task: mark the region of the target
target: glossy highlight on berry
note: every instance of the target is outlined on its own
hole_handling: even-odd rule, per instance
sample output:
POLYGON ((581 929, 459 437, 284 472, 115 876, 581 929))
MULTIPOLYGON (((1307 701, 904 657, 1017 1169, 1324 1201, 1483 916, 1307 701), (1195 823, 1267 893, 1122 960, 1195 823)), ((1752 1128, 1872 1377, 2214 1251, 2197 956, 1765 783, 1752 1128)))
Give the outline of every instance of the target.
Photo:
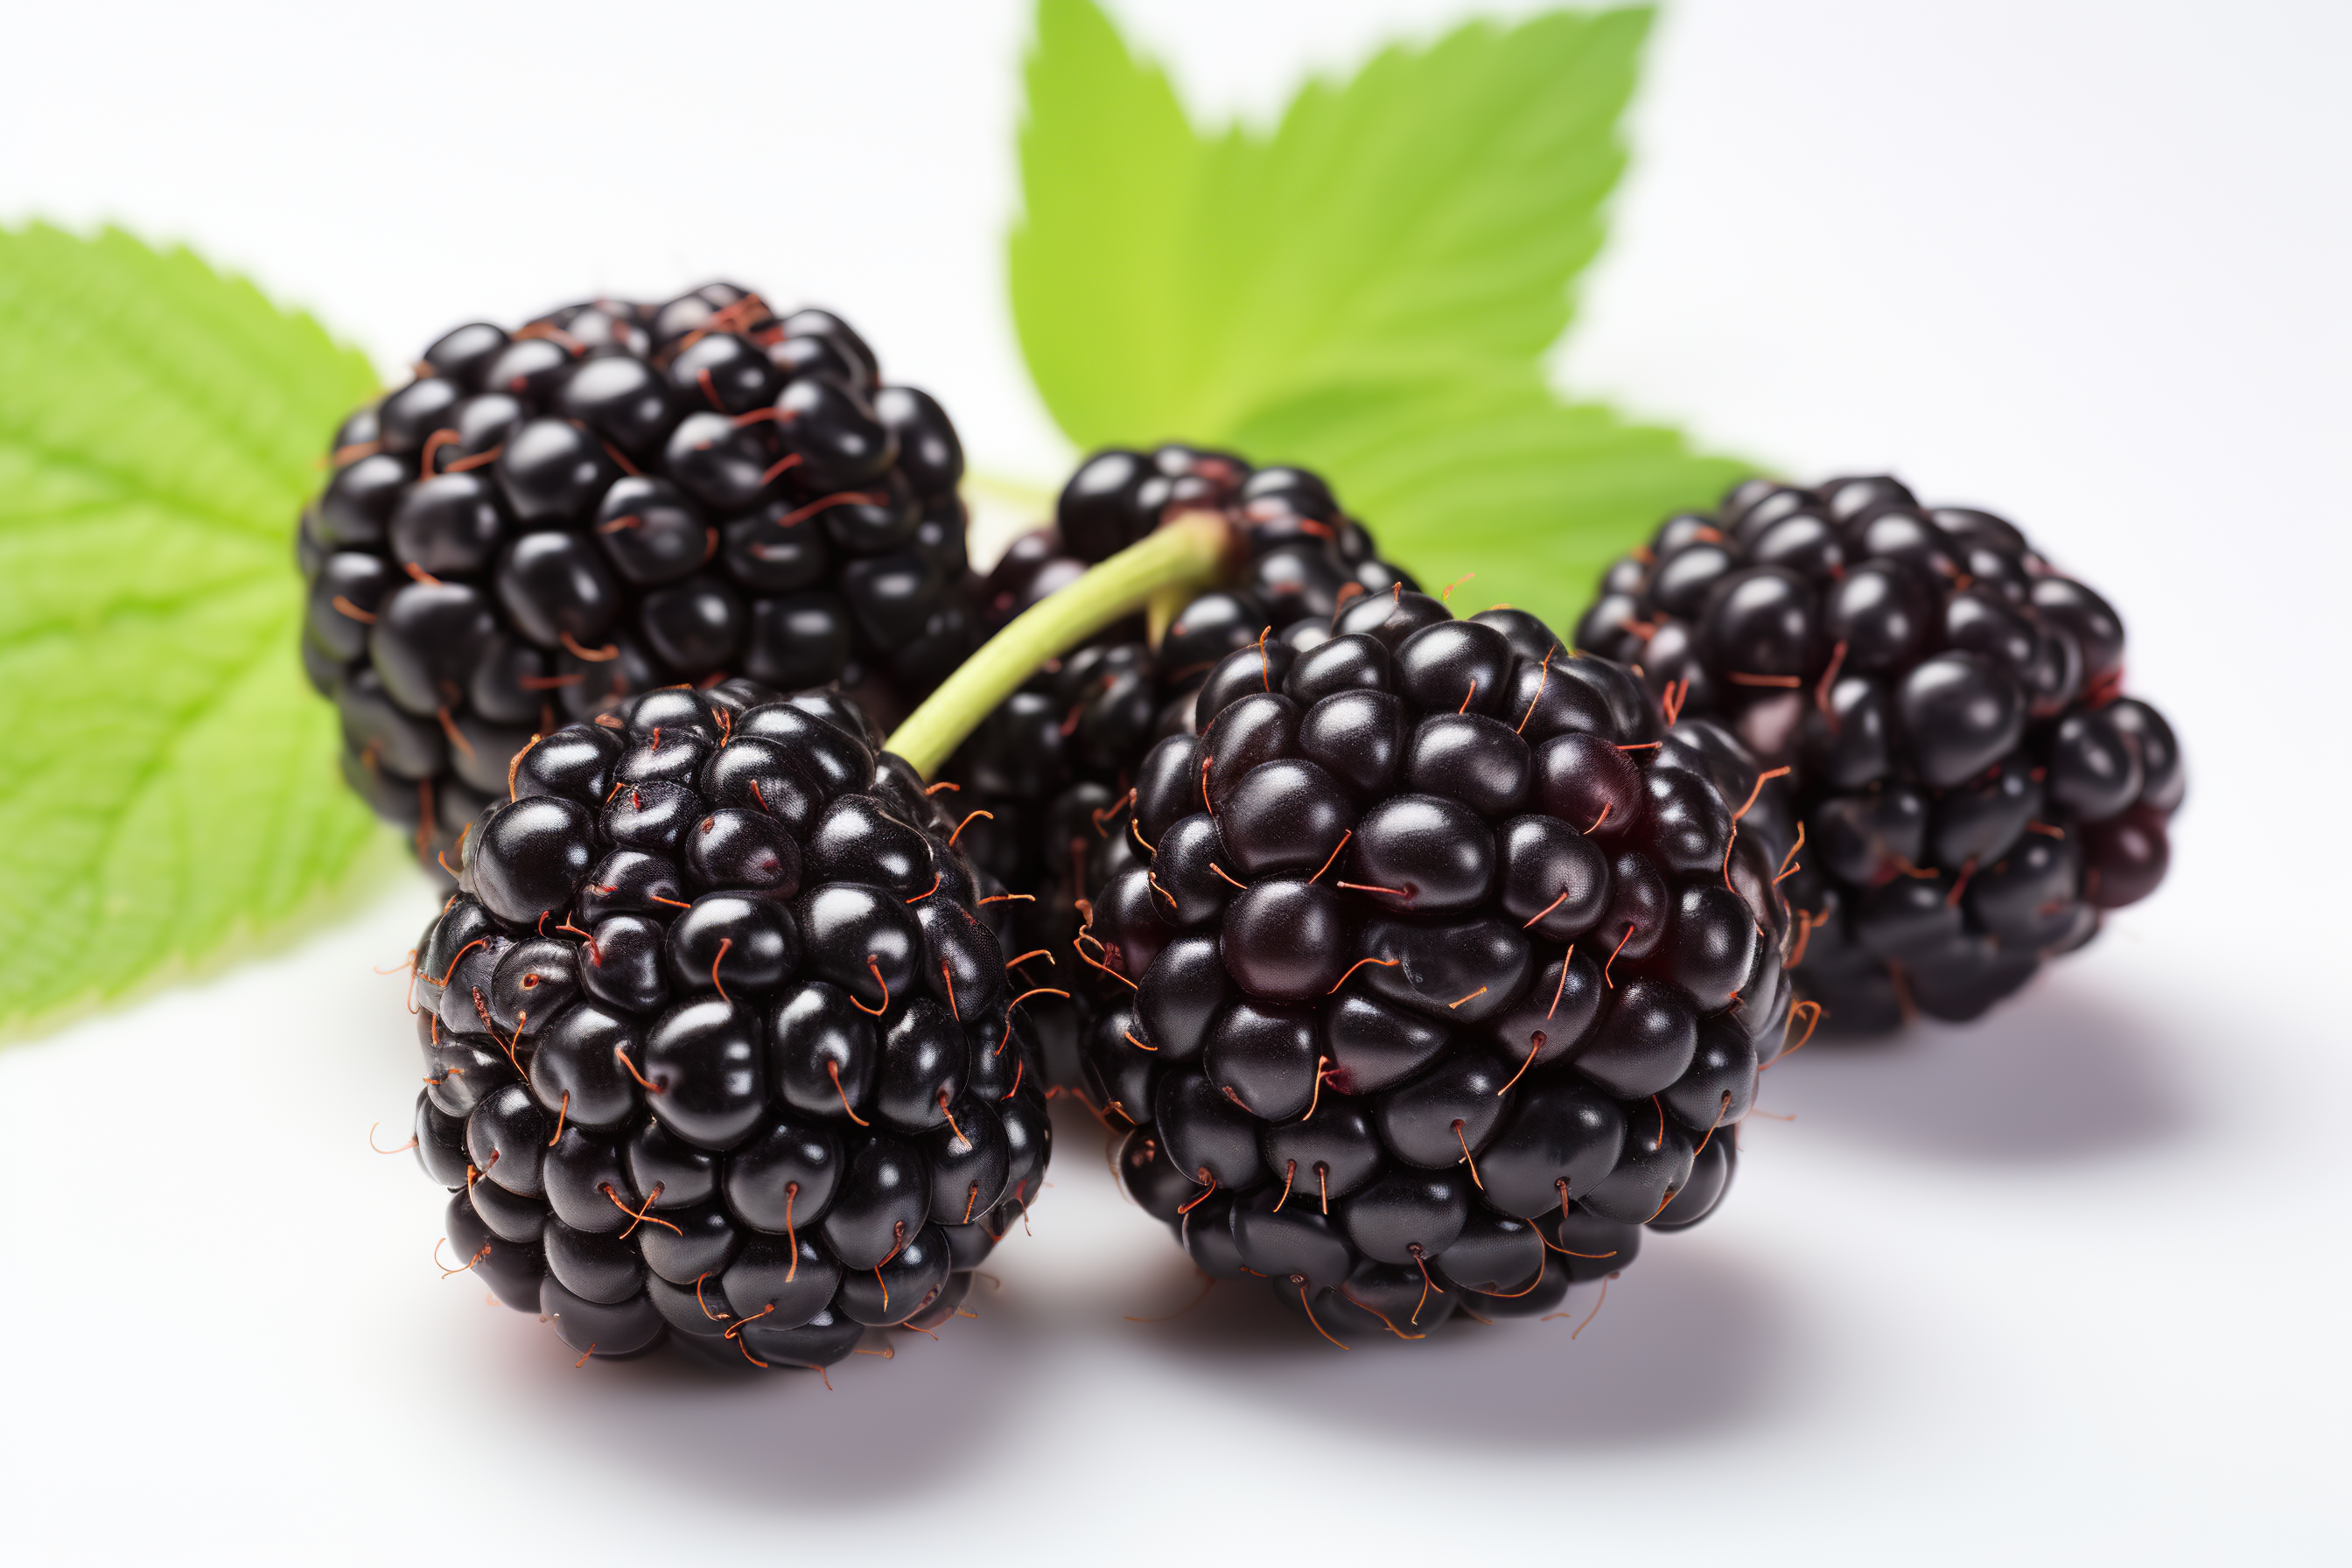
POLYGON ((427 348, 411 381, 348 417, 332 441, 331 476, 301 518, 297 551, 309 585, 300 653, 310 681, 341 715, 346 780, 407 837, 420 865, 454 879, 460 832, 507 789, 512 761, 534 742, 662 686, 743 675, 782 690, 836 684, 885 725, 893 723, 977 647, 982 630, 965 548, 961 446, 943 409, 919 389, 882 383, 871 352, 847 325, 824 310, 778 311, 751 291, 717 282, 660 305, 599 300, 558 309, 510 332, 484 321, 457 327, 427 348))
POLYGON ((663 687, 543 738, 514 767, 513 792, 466 825, 455 892, 425 936, 410 984, 424 1028, 427 1086, 418 1103, 416 1154, 431 1178, 452 1189, 448 1240, 502 1302, 543 1316, 583 1358, 636 1355, 664 1343, 724 1366, 824 1366, 850 1353, 866 1327, 938 1327, 955 1315, 975 1269, 1039 1192, 1051 1148, 1044 1076, 1027 1025, 1010 1006, 997 927, 982 917, 1000 888, 952 847, 953 819, 867 731, 865 713, 829 689, 784 697, 740 678, 707 688, 663 687), (802 810, 768 810, 761 781, 789 780, 802 810))
MULTIPOLYGON (((1791 993, 1781 973, 1801 929, 1774 874, 1798 841, 1788 769, 1762 764, 1733 733, 1703 718, 1671 720, 1633 671, 1570 649, 1537 619, 1504 606, 1457 620, 1444 603, 1397 584, 1245 636, 1228 616, 1230 647, 1182 682, 1157 738, 1087 813, 1063 813, 1075 910, 1080 1092, 1123 1140, 1113 1163, 1128 1191, 1214 1280, 1258 1278, 1336 1345, 1366 1332, 1421 1341, 1459 1308, 1491 1320, 1604 1273, 1591 1259, 1632 1259, 1643 1226, 1681 1227, 1705 1218, 1729 1186, 1729 1150, 1763 1068, 1790 1037, 1791 993), (1130 831, 1096 834, 1091 813, 1107 811, 1130 831)), ((1098 459, 1073 483, 1078 525, 1109 530, 1139 465, 1098 459)))
MULTIPOLYGON (((1025 900, 1020 907, 1020 946, 1066 954, 1081 926, 1077 902, 1150 856, 1163 832, 1199 805, 1202 786, 1218 795, 1271 747, 1289 747, 1287 725, 1327 694, 1387 688, 1391 654, 1371 637, 1332 637, 1331 619, 1346 604, 1412 586, 1407 576, 1378 557, 1369 532, 1343 510, 1324 480, 1301 468, 1255 468, 1238 456, 1172 444, 1150 451, 1110 449, 1087 458, 1062 490, 1053 523, 1015 538, 984 581, 983 622, 992 632, 1106 559, 1180 519, 1211 511, 1233 526, 1244 555, 1231 581, 1171 605, 1160 628, 1139 615, 1052 660, 975 730, 940 772, 968 809, 985 807, 992 817, 972 823, 959 842, 1025 900), (1214 728, 1233 738, 1204 775, 1196 768, 1181 778, 1145 772, 1153 742, 1172 731, 1214 728)), ((1186 828, 1153 886, 1138 881, 1141 899, 1220 904, 1262 877, 1314 873, 1352 827, 1366 769, 1390 768, 1377 719, 1258 783, 1216 844, 1186 828), (1288 826, 1303 816, 1315 826, 1295 836, 1288 826)), ((1080 1023, 1075 1004, 1047 996, 1032 1005, 1057 1082, 1076 1082, 1080 1023)), ((1129 953, 1149 963, 1148 916, 1136 918, 1129 953)))
MULTIPOLYGON (((2122 694, 2126 643, 2121 617, 2094 589, 2063 574, 2007 521, 1976 509, 1927 506, 1894 478, 1854 475, 1805 489, 1756 478, 1733 488, 1716 512, 1667 519, 1647 545, 1612 565, 1578 629, 1579 645, 1636 668, 1648 689, 1724 727, 1763 763, 1793 770, 1794 798, 1759 803, 1805 833, 1804 846, 1766 870, 1798 911, 1794 982, 1825 1028, 1860 1034, 1894 1029, 1918 1014, 1953 1021, 1974 1018, 2026 983, 2043 962, 2095 938, 2105 913, 2153 893, 2169 860, 2165 825, 2186 794, 2179 741, 2153 706, 2122 694)), ((1739 880, 1737 849, 1726 860, 1727 886, 1739 880)), ((1692 856, 1716 846, 1691 837, 1692 856)))

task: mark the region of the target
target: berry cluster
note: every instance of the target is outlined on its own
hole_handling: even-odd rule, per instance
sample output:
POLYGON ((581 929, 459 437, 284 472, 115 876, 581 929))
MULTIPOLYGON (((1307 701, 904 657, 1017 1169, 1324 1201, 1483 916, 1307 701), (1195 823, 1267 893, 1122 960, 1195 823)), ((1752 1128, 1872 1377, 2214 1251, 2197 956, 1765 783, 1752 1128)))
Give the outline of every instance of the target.
POLYGON ((946 414, 920 390, 882 384, 874 354, 848 325, 822 310, 775 316, 757 294, 716 283, 659 306, 599 300, 558 310, 511 333, 479 321, 455 329, 427 348, 412 382, 352 415, 335 437, 331 478, 301 519, 299 556, 310 588, 301 653, 312 683, 339 705, 346 738, 345 774, 383 816, 413 829, 419 859, 431 866, 464 825, 504 789, 508 762, 532 736, 669 683, 738 673, 784 689, 840 681, 887 721, 955 668, 979 638, 968 593, 961 447, 946 414))
MULTIPOLYGON (((1076 901, 1103 878, 1098 856, 1118 841, 1117 807, 1135 783, 1139 763, 1156 738, 1196 729, 1192 698, 1217 660, 1276 627, 1323 626, 1349 597, 1412 585, 1405 575, 1378 558, 1367 531, 1343 512, 1320 478, 1295 466, 1255 468, 1236 456, 1168 444, 1149 454, 1116 448, 1096 453, 1078 468, 1057 500, 1055 524, 1019 536, 987 576, 981 597, 991 631, 1185 510, 1218 510, 1231 520, 1249 555, 1239 583, 1194 596, 1175 614, 1154 650, 1141 617, 1121 624, 1050 664, 985 720, 943 770, 965 808, 990 812, 965 837, 972 857, 1010 887, 1031 894, 1021 913, 1021 945, 1066 952, 1077 929, 1076 901)), ((1043 1005, 1037 1016, 1059 1082, 1074 1066, 1076 1016, 1065 1004, 1043 1005)))
POLYGON ((1013 1010, 998 936, 985 917, 1003 902, 971 872, 913 772, 859 738, 860 711, 829 690, 782 699, 744 679, 704 689, 660 689, 532 742, 512 763, 510 786, 463 832, 460 888, 424 935, 415 981, 429 1076, 415 1110, 416 1149, 428 1175, 452 1189, 446 1231, 457 1252, 510 1307, 544 1312, 583 1354, 626 1357, 662 1342, 756 1365, 824 1366, 848 1354, 868 1325, 938 1326, 955 1312, 977 1265, 1038 1191, 1051 1147, 1042 1078, 1013 1010))
POLYGON ((1798 984, 1834 1028, 1894 1028, 1915 1009, 1948 1019, 1971 1018, 2026 982, 2042 959, 2088 942, 2105 911, 2153 892, 2168 867, 2167 822, 2186 790, 2176 737, 2154 707, 2121 694, 2126 636, 2117 614, 2092 589, 2054 571, 2011 523, 1979 510, 1926 507, 1890 477, 1848 477, 1807 490, 1754 479, 1732 489, 1717 514, 1671 517, 1646 546, 1612 565, 1578 630, 1580 646, 1632 664, 1670 708, 1721 720, 1766 762, 1792 765, 1801 782, 1804 863, 1786 889, 1799 910, 1798 984))
POLYGON ((1785 790, 1718 727, 1695 721, 1664 728, 1632 673, 1604 659, 1570 654, 1536 617, 1502 606, 1457 621, 1440 600, 1397 587, 1228 654, 1208 672, 1194 702, 1201 732, 1165 735, 1141 763, 1125 832, 1112 841, 1076 949, 1090 968, 1085 1080, 1125 1135, 1116 1161, 1125 1187, 1216 1279, 1258 1275, 1328 1335, 1386 1331, 1418 1339, 1458 1308, 1487 1317, 1548 1311, 1573 1281, 1610 1275, 1633 1259, 1643 1227, 1675 1229, 1703 1219, 1727 1190, 1759 1068, 1780 1053, 1790 1014, 1781 960, 1792 922, 1774 886, 1794 833, 1785 790))

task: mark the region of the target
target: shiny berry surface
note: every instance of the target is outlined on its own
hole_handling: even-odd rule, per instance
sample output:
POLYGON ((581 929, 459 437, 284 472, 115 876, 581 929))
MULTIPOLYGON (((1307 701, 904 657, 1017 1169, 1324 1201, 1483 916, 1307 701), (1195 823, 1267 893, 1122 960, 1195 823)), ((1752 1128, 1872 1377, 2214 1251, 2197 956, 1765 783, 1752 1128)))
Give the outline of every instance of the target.
POLYGON ((665 1342, 739 1367, 824 1365, 849 1353, 866 1327, 946 1323, 982 1259, 1039 1193, 1050 1148, 1045 1072, 977 889, 989 886, 949 843, 954 827, 897 759, 877 756, 856 708, 830 691, 786 697, 738 678, 702 690, 665 687, 539 740, 462 834, 457 887, 421 943, 412 983, 428 1084, 417 1108, 418 1155, 429 1175, 452 1190, 449 1240, 506 1304, 542 1314, 581 1355, 633 1355, 665 1342))
POLYGON ((712 284, 659 306, 596 300, 555 310, 512 331, 481 321, 456 328, 427 349, 413 379, 346 421, 331 455, 332 472, 301 519, 302 559, 309 592, 300 646, 305 670, 343 721, 346 776, 373 807, 406 830, 418 860, 436 874, 455 872, 457 831, 504 787, 509 763, 531 742, 667 684, 742 675, 786 690, 836 683, 886 726, 894 723, 978 645, 980 584, 965 559, 961 446, 944 409, 919 389, 883 384, 866 343, 840 319, 817 309, 782 312, 734 285, 712 284))
MULTIPOLYGON (((1928 507, 1888 476, 1847 476, 1805 489, 1754 479, 1733 489, 1716 513, 1668 518, 1647 545, 1612 564, 1578 629, 1579 646, 1623 662, 1679 713, 1717 721, 1767 765, 1791 769, 1790 809, 1807 835, 1803 848, 1773 870, 1797 911, 1797 990, 1824 1028, 1861 1034, 1893 1029, 1916 1016, 1972 1019, 2025 983, 2042 962, 2095 936, 2105 912, 2153 893, 2169 860, 2165 825, 2187 792, 2179 741, 2156 708, 2122 693, 2126 640, 2121 617, 2095 590, 2063 574, 2006 520, 1973 508, 1928 507)), ((1730 964, 1685 921, 1673 943, 1686 979, 1730 964)), ((1538 755, 1538 796, 1550 782, 1538 755)))
MULTIPOLYGON (((1423 1337, 1465 1302, 1550 1301, 1598 1256, 1632 1256, 1640 1226, 1696 1224, 1728 1186, 1725 1148, 1754 1101, 1758 1074, 1799 1027, 1780 969, 1798 931, 1776 879, 1799 831, 1793 789, 1720 725, 1661 713, 1633 673, 1570 650, 1521 611, 1457 621, 1443 603, 1396 586, 1337 611, 1320 642, 1296 626, 1233 649, 1196 686, 1195 726, 1171 725, 1134 769, 1135 790, 1063 820, 1085 896, 1067 951, 1081 963, 1078 1092, 1123 1139, 1114 1163, 1128 1191, 1213 1279, 1256 1276, 1327 1332, 1423 1337)), ((1114 498, 1134 472, 1110 464, 1079 477, 1114 498)), ((2116 848, 2126 880, 2136 847, 2116 848)))
MULTIPOLYGON (((1370 538, 1316 474, 1292 467, 1255 468, 1236 455, 1171 444, 1151 451, 1108 449, 1084 461, 1060 494, 1053 524, 1015 538, 986 579, 982 613, 992 629, 1185 510, 1220 510, 1236 526, 1248 552, 1234 580, 1182 605, 1154 647, 1138 616, 1051 663, 976 731, 942 772, 964 808, 993 812, 965 835, 973 856, 1018 896, 1011 920, 1020 947, 1064 951, 1076 933, 1087 888, 1150 853, 1141 844, 1202 807, 1201 779, 1149 776, 1144 771, 1156 739, 1217 727, 1229 738, 1208 782, 1213 793, 1290 739, 1285 726, 1327 696, 1353 691, 1392 705, 1391 647, 1369 635, 1332 636, 1348 605, 1411 584, 1375 554, 1370 538)), ((1349 829, 1366 790, 1379 791, 1401 763, 1402 731, 1384 710, 1354 705, 1289 772, 1257 784, 1213 855, 1192 828, 1177 844, 1191 907, 1224 899, 1236 858, 1263 871, 1312 872, 1349 829), (1293 819, 1315 825, 1290 835, 1293 819)), ((1075 1080, 1079 1031, 1076 1006, 1047 997, 1037 1010, 1057 1082, 1075 1080)), ((1452 634, 1480 652, 1419 651, 1413 668, 1444 682, 1495 662, 1486 627, 1452 634)), ((887 420, 899 403, 886 397, 874 405, 887 420)))

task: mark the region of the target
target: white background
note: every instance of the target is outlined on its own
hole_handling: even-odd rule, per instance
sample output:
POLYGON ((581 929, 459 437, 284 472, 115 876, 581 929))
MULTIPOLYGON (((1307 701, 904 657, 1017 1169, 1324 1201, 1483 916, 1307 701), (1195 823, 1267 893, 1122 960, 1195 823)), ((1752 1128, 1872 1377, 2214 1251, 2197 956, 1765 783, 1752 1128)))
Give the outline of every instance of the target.
MULTIPOLYGON (((1451 1330, 1431 1342, 1334 1351, 1238 1285, 1173 1324, 1124 1321, 1183 1301, 1191 1278, 1161 1234, 1117 1197, 1085 1121, 1064 1121, 1055 1184, 971 1321, 817 1378, 718 1383, 656 1363, 578 1370, 549 1331, 430 1266, 440 1202, 409 1161, 368 1152, 371 1121, 399 1142, 417 1072, 394 964, 428 910, 417 883, 280 957, 0 1054, 0 1528, 11 1561, 836 1561, 1658 1562, 2315 1561, 2342 1552, 2346 1119, 2344 626, 2351 14, 2338 5, 1724 4, 1680 5, 1656 35, 1612 246, 1588 282, 1564 377, 1797 473, 1893 465, 1933 498, 2002 509, 2126 609, 2135 685, 2174 715, 2194 773, 2168 886, 1988 1022, 1866 1049, 1816 1045, 1769 1075, 1732 1200, 1699 1231, 1654 1240, 1579 1340, 1572 1321, 1451 1330)), ((890 372, 942 395, 982 467, 1050 485, 1066 456, 1026 387, 1002 300, 1024 7, 999 4, 121 8, 10 2, 0 38, 0 218, 118 219, 248 271, 396 366, 444 325, 599 290, 663 292, 714 273, 836 304, 876 342, 890 372)), ((1393 29, 1428 37, 1455 5, 1142 0, 1118 7, 1201 107, 1265 115, 1307 67, 1345 68, 1393 29)))

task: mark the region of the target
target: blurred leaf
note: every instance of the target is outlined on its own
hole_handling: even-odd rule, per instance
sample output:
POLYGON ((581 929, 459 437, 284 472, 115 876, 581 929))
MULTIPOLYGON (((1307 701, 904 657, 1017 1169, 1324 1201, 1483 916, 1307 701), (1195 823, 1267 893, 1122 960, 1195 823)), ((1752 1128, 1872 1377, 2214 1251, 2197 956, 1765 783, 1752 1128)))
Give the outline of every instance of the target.
POLYGON ((1209 136, 1190 126, 1162 71, 1133 57, 1092 0, 1040 0, 1022 147, 1025 212, 1009 254, 1016 323, 1034 378, 1055 419, 1080 447, 1177 440, 1234 447, 1257 462, 1297 461, 1320 469, 1391 555, 1441 581, 1472 569, 1517 569, 1522 600, 1570 617, 1590 595, 1593 571, 1674 507, 1711 501, 1738 466, 1693 456, 1672 432, 1630 426, 1599 406, 1563 406, 1542 384, 1540 362, 1570 320, 1570 281, 1601 247, 1601 208, 1625 163, 1615 124, 1633 91, 1648 10, 1544 14, 1512 26, 1475 21, 1425 47, 1391 47, 1345 83, 1308 83, 1268 135, 1234 127, 1209 136))
POLYGON ((41 226, 0 233, 0 726, 10 763, 0 778, 0 1029, 13 1030, 126 992, 163 970, 194 963, 295 913, 347 874, 378 831, 337 774, 337 718, 306 686, 295 648, 302 591, 289 557, 297 511, 318 480, 316 462, 341 415, 376 389, 372 369, 305 316, 279 311, 247 282, 216 275, 185 250, 156 251, 115 230, 87 241, 41 226))

